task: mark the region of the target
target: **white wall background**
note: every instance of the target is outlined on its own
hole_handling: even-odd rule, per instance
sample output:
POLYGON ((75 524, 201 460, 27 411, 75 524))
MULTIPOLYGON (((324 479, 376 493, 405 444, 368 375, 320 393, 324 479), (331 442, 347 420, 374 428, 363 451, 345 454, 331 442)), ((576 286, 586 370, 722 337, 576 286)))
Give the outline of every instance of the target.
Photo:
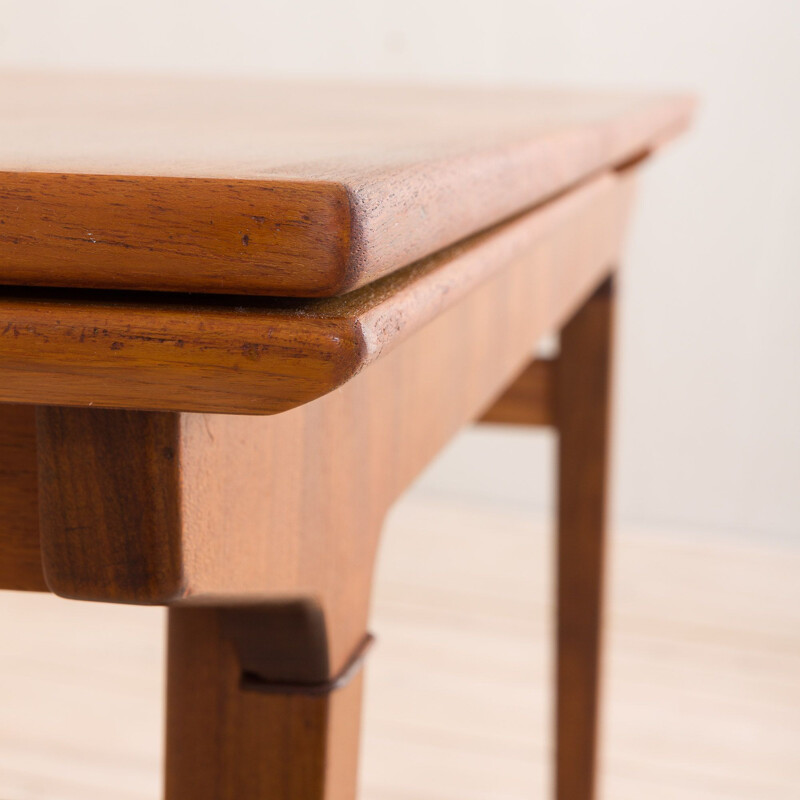
MULTIPOLYGON (((56 1, 0 0, 0 66, 352 76, 357 78, 689 88, 704 102, 694 132, 660 156, 649 171, 630 243, 624 291, 618 383, 617 511, 624 520, 654 525, 714 528, 800 539, 800 2, 793 0, 681 0, 653 3, 636 0, 497 0, 493 2, 340 0, 191 2, 90 0, 56 1)), ((456 482, 487 483, 513 500, 530 492, 545 498, 544 462, 534 454, 549 447, 544 436, 510 437, 474 433, 462 438, 427 479, 442 488, 456 482)))

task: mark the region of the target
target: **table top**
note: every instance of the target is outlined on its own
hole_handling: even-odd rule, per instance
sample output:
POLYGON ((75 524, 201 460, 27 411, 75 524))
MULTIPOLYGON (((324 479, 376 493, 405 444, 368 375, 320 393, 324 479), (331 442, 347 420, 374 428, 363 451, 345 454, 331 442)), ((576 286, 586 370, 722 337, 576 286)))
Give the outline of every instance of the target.
POLYGON ((503 338, 505 349, 529 351, 539 336, 556 328, 616 263, 630 200, 633 170, 598 176, 580 187, 500 225, 340 297, 303 299, 0 286, 0 401, 158 410, 261 414, 279 413, 323 396, 361 373, 370 373, 415 339, 408 371, 398 375, 405 382, 421 368, 417 359, 443 358, 442 371, 481 353, 493 365, 499 357, 490 343, 503 338))
POLYGON ((332 296, 367 284, 561 193, 602 172, 639 158, 687 126, 692 104, 686 97, 547 90, 382 87, 224 79, 178 79, 25 74, 0 76, 0 264, 2 284, 309 297, 332 296))

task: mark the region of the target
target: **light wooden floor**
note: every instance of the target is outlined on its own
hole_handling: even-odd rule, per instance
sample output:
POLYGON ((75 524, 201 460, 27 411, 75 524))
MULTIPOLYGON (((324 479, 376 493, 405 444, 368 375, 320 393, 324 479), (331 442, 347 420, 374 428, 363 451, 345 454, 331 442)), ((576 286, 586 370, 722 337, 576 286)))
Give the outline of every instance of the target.
MULTIPOLYGON (((551 542, 546 527, 524 508, 419 490, 393 514, 383 549, 373 628, 380 638, 369 663, 362 795, 371 800, 517 800, 546 797, 549 775, 551 542)), ((661 535, 626 530, 615 538, 602 790, 605 800, 713 799, 797 800, 800 790, 800 551, 787 545, 672 532, 661 535)), ((161 610, 77 604, 47 596, 0 594, 0 799, 13 800, 155 800, 159 795, 163 620, 161 610)))

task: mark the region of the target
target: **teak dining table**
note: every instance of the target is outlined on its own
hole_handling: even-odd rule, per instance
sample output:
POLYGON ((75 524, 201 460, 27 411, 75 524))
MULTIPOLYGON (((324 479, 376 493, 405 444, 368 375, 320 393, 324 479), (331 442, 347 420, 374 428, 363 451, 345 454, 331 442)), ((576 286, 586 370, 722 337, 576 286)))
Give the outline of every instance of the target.
POLYGON ((80 600, 169 606, 165 791, 167 800, 351 800, 356 794, 362 676, 369 649, 370 588, 383 519, 393 502, 459 429, 475 420, 553 426, 558 434, 557 628, 555 793, 559 800, 591 800, 595 786, 614 286, 636 175, 653 151, 687 127, 693 103, 683 96, 521 89, 407 88, 257 80, 25 74, 0 79, 0 589, 45 591, 80 600), (557 358, 533 358, 539 340, 557 334, 557 358))

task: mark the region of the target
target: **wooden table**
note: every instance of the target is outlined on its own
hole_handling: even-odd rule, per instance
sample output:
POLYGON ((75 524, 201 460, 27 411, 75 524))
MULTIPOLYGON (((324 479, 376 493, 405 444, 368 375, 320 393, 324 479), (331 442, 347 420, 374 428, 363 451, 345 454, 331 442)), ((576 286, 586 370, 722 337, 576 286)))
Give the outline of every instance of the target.
POLYGON ((363 662, 371 640, 367 631, 372 574, 382 521, 393 502, 462 426, 475 420, 555 426, 559 434, 556 794, 560 800, 589 800, 594 788, 614 278, 638 168, 654 149, 686 127, 692 103, 680 97, 519 90, 415 89, 256 82, 8 75, 0 79, 0 246, 3 288, 0 303, 0 588, 48 591, 75 599, 170 606, 166 791, 167 800, 336 800, 355 797, 363 662), (558 360, 530 360, 537 340, 560 332, 558 360))

